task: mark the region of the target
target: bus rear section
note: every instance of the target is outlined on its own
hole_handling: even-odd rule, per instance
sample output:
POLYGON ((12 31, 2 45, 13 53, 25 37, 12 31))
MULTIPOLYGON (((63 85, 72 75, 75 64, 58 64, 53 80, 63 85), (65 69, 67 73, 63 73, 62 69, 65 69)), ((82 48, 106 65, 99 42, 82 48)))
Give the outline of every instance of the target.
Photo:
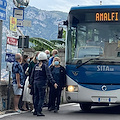
POLYGON ((66 98, 68 102, 73 102, 80 103, 82 109, 85 110, 90 109, 93 104, 96 104, 107 105, 111 103, 120 103, 120 94, 119 96, 120 90, 120 6, 114 5, 116 6, 101 6, 79 7, 75 7, 71 8, 71 9, 68 16, 68 29, 66 46, 66 63, 67 79, 66 98))

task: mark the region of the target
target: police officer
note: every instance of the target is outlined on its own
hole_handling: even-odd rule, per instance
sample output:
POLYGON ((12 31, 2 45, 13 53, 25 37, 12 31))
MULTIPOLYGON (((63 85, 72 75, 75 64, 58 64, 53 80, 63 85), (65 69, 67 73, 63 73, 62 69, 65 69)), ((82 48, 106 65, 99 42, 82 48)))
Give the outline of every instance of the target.
POLYGON ((38 57, 39 63, 35 65, 35 67, 33 69, 30 80, 30 85, 34 84, 32 85, 34 85, 34 104, 33 102, 35 110, 33 113, 33 115, 41 116, 45 116, 42 112, 42 108, 44 103, 45 89, 46 89, 47 81, 48 80, 53 84, 56 89, 58 85, 57 85, 53 79, 52 75, 49 68, 48 69, 47 57, 46 53, 42 52, 41 51, 38 55, 38 57))

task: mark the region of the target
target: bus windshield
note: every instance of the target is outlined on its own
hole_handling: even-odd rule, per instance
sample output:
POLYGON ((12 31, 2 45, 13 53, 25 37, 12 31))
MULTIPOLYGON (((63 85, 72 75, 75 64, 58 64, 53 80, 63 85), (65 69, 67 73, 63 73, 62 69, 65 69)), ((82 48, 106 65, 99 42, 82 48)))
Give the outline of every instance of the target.
POLYGON ((78 18, 77 16, 80 16, 80 12, 78 15, 76 14, 72 14, 68 17, 70 17, 68 31, 68 35, 67 48, 68 46, 67 58, 68 62, 80 59, 85 59, 90 58, 88 59, 100 57, 106 59, 117 59, 117 61, 120 57, 120 22, 103 22, 87 21, 80 20, 83 19, 82 17, 78 18))

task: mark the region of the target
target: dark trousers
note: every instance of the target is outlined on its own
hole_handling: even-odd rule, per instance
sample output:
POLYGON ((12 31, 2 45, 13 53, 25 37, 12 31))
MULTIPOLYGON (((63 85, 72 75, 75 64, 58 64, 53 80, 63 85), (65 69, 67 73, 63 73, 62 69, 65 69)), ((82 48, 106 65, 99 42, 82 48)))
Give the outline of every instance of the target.
POLYGON ((59 88, 59 86, 56 90, 53 85, 52 87, 51 85, 50 89, 49 98, 49 105, 51 108, 55 108, 59 110, 59 107, 61 98, 61 94, 62 88, 59 88))
POLYGON ((45 92, 46 87, 45 86, 41 86, 41 83, 34 83, 34 104, 35 112, 40 113, 41 113, 44 102, 45 92))
POLYGON ((53 97, 53 91, 54 93, 53 89, 54 87, 55 86, 51 85, 49 87, 49 100, 48 105, 48 109, 53 107, 54 106, 53 97))
POLYGON ((62 88, 57 87, 59 88, 55 89, 54 87, 54 89, 53 102, 55 103, 53 103, 55 107, 55 108, 59 110, 59 107, 61 99, 61 94, 62 88))

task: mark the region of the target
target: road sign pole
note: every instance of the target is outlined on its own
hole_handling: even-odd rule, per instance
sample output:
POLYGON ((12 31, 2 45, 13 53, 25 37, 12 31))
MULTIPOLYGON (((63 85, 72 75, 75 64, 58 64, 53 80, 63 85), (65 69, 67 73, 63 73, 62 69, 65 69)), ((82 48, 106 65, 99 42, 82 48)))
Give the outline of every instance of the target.
POLYGON ((24 35, 18 27, 17 29, 21 35, 22 37, 22 56, 24 53, 24 49, 23 51, 24 47, 24 40, 25 36, 24 35))
POLYGON ((1 83, 1 64, 2 60, 1 62, 2 54, 2 20, 0 20, 0 85, 1 83))
POLYGON ((24 49, 23 51, 24 47, 24 37, 22 35, 22 57, 24 54, 24 49))
POLYGON ((10 106, 10 92, 11 82, 10 84, 11 78, 11 71, 9 71, 9 81, 7 94, 7 110, 9 110, 10 106))

